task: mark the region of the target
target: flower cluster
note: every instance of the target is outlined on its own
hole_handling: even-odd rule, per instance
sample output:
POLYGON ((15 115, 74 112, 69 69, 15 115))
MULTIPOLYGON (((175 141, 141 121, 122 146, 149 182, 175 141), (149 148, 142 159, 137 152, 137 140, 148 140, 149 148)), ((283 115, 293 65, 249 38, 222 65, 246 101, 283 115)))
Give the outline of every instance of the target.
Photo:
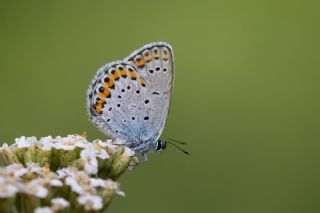
POLYGON ((60 212, 99 212, 108 206, 114 194, 124 195, 115 181, 128 167, 135 153, 127 147, 113 144, 110 140, 105 142, 98 140, 89 143, 85 137, 77 135, 71 135, 67 137, 59 137, 53 138, 49 136, 38 140, 34 137, 23 137, 16 139, 16 143, 10 146, 4 144, 0 149, 0 153, 7 167, 0 167, 0 209, 6 212, 51 212, 55 213, 60 212))

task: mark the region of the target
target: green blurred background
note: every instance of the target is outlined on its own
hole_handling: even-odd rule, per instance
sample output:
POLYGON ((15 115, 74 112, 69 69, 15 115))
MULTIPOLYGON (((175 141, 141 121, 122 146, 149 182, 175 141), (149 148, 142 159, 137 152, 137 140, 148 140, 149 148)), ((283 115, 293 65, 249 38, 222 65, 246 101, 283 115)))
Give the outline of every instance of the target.
POLYGON ((126 198, 116 198, 111 206, 110 212, 236 212, 320 212, 320 174, 319 170, 320 154, 320 115, 319 111, 320 73, 320 5, 319 1, 241 1, 231 0, 207 1, 203 0, 191 1, 109 1, 28 1, 2 0, 0 7, 0 95, 1 99, 0 118, 0 141, 12 143, 15 137, 23 135, 30 136, 64 135, 86 131, 90 139, 107 138, 89 123, 85 108, 86 90, 96 70, 107 62, 123 58, 135 49, 149 42, 162 40, 170 43, 174 48, 176 67, 175 89, 171 109, 163 136, 189 142, 188 148, 192 153, 191 158, 171 148, 161 155, 153 154, 148 161, 133 172, 127 172, 120 181, 122 188, 127 194, 126 198))

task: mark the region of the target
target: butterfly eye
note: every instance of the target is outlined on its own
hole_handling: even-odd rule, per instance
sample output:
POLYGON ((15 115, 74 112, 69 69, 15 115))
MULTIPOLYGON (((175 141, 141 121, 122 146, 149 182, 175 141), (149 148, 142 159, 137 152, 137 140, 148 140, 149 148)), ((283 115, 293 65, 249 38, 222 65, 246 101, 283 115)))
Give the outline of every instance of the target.
POLYGON ((157 148, 155 148, 159 151, 162 147, 162 145, 160 141, 161 140, 157 141, 157 148))

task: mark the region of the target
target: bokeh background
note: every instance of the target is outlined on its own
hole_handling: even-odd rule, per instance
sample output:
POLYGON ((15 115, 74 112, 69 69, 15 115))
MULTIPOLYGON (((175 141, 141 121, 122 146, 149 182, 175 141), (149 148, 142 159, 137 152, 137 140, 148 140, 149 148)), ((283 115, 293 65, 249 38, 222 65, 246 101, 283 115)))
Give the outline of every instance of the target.
POLYGON ((175 88, 171 109, 163 135, 164 138, 173 138, 188 142, 188 150, 192 152, 191 158, 172 148, 159 155, 150 155, 150 160, 132 172, 127 172, 120 181, 122 188, 127 194, 126 198, 115 198, 109 212, 236 212, 320 212, 320 140, 320 101, 319 97, 320 87, 320 5, 319 1, 292 1, 278 0, 264 1, 248 0, 146 1, 118 1, 114 0, 96 1, 32 1, 2 0, 0 7, 0 142, 11 142, 20 135, 31 136, 64 135, 86 131, 90 139, 107 138, 89 123, 85 108, 86 90, 96 70, 107 62, 123 58, 135 49, 149 42, 162 40, 168 42, 174 47, 176 73, 175 88))

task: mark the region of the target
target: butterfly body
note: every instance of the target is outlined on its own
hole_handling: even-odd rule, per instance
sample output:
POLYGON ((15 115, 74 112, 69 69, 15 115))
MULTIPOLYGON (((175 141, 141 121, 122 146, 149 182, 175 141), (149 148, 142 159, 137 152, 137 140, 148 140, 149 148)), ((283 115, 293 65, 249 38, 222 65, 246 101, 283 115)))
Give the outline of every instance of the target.
POLYGON ((159 138, 163 130, 169 109, 173 86, 174 73, 172 49, 170 45, 164 42, 155 42, 144 46, 132 53, 122 61, 116 61, 105 65, 98 70, 88 90, 87 106, 90 119, 94 125, 104 133, 112 138, 122 142, 138 153, 144 154, 152 150, 157 150, 159 138))

